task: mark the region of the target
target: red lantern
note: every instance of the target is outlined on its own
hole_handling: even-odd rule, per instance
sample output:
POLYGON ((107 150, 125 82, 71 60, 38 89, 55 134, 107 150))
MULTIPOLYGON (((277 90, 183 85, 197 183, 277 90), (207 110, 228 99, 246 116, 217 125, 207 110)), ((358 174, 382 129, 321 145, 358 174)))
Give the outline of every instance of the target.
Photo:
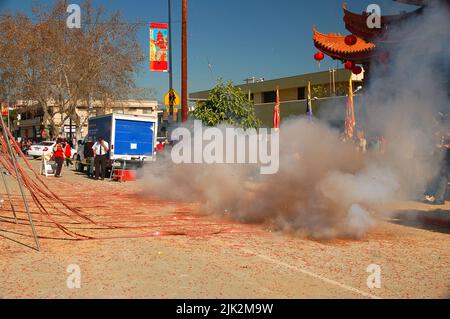
POLYGON ((318 66, 320 70, 320 61, 324 59, 324 54, 322 52, 318 52, 314 54, 314 58, 317 62, 318 60, 318 66))
POLYGON ((344 40, 345 44, 350 45, 348 46, 352 46, 356 44, 357 42, 357 37, 353 35, 349 35, 347 36, 346 36, 344 40))
POLYGON ((354 62, 350 61, 348 61, 344 63, 345 69, 349 70, 353 70, 353 69, 355 66, 354 62))
POLYGON ((361 73, 362 73, 362 68, 359 66, 355 66, 352 70, 353 74, 358 75, 361 73))
POLYGON ((324 59, 324 54, 321 52, 317 52, 316 54, 315 52, 314 59, 319 62, 324 59))

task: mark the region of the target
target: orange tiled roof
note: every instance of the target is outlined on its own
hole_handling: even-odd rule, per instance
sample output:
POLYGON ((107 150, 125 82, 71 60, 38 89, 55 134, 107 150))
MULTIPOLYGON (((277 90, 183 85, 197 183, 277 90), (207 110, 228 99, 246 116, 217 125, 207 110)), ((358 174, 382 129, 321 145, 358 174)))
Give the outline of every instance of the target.
POLYGON ((371 29, 367 27, 367 20, 368 16, 369 16, 367 12, 362 12, 361 14, 357 14, 347 10, 346 8, 346 4, 343 4, 344 17, 343 19, 345 23, 346 29, 352 33, 368 41, 370 41, 377 37, 382 36, 392 23, 398 23, 406 20, 411 17, 421 13, 423 11, 423 7, 411 12, 402 14, 385 16, 381 16, 381 29, 371 29))
POLYGON ((365 63, 369 61, 373 54, 375 48, 375 44, 368 42, 357 36, 357 43, 351 47, 344 42, 345 36, 338 34, 331 33, 329 34, 324 34, 317 31, 315 27, 313 27, 313 38, 315 46, 325 54, 335 59, 349 61, 353 61, 356 63, 365 63))
POLYGON ((432 2, 434 1, 430 0, 393 0, 395 1, 412 5, 423 6, 428 5, 432 2))

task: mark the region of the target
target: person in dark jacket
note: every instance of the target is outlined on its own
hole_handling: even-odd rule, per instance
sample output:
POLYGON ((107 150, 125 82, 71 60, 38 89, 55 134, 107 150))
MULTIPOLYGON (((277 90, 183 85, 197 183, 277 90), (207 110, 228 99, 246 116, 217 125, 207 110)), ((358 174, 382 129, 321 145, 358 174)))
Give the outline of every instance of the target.
POLYGON ((94 144, 92 141, 92 138, 89 137, 88 140, 85 145, 84 150, 84 154, 83 154, 87 164, 88 165, 87 170, 88 177, 93 177, 94 175, 94 152, 93 148, 94 144))
POLYGON ((442 144, 439 147, 439 153, 441 157, 440 168, 438 173, 436 176, 431 182, 427 188, 425 199, 426 203, 437 205, 444 205, 446 199, 448 188, 448 176, 450 165, 450 133, 448 133, 442 144))

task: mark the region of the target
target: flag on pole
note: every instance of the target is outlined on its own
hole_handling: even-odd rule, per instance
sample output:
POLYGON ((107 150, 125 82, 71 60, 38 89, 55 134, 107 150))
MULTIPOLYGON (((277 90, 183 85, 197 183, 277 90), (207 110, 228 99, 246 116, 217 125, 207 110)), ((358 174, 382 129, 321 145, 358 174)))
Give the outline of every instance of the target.
POLYGON ((273 128, 277 130, 280 128, 280 106, 279 93, 279 89, 277 86, 276 95, 276 101, 274 109, 273 120, 273 128))
POLYGON ((353 88, 352 79, 352 75, 350 75, 349 86, 349 92, 347 102, 346 110, 345 127, 345 133, 348 138, 352 138, 354 133, 354 129, 356 125, 355 114, 354 109, 353 88))
POLYGON ((306 113, 308 117, 309 120, 312 121, 313 112, 312 110, 312 106, 311 89, 311 85, 309 81, 308 84, 308 89, 307 104, 306 113))

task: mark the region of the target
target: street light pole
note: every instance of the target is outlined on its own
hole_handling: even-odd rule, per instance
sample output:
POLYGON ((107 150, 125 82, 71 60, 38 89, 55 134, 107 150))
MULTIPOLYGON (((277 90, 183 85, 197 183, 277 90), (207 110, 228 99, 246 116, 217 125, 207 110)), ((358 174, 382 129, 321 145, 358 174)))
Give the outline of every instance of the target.
POLYGON ((336 86, 335 77, 336 69, 332 69, 332 75, 333 91, 333 96, 336 96, 336 86))
POLYGON ((182 92, 181 96, 182 112, 182 122, 186 122, 188 119, 188 108, 187 101, 188 103, 187 82, 187 73, 188 69, 187 60, 187 0, 182 0, 182 92))
MULTIPOLYGON (((172 59, 172 39, 171 10, 171 0, 168 0, 168 29, 169 34, 168 38, 169 44, 168 42, 169 52, 169 93, 173 88, 173 80, 172 59)), ((174 112, 172 103, 172 99, 169 99, 169 111, 171 116, 173 116, 173 112, 174 112)))

